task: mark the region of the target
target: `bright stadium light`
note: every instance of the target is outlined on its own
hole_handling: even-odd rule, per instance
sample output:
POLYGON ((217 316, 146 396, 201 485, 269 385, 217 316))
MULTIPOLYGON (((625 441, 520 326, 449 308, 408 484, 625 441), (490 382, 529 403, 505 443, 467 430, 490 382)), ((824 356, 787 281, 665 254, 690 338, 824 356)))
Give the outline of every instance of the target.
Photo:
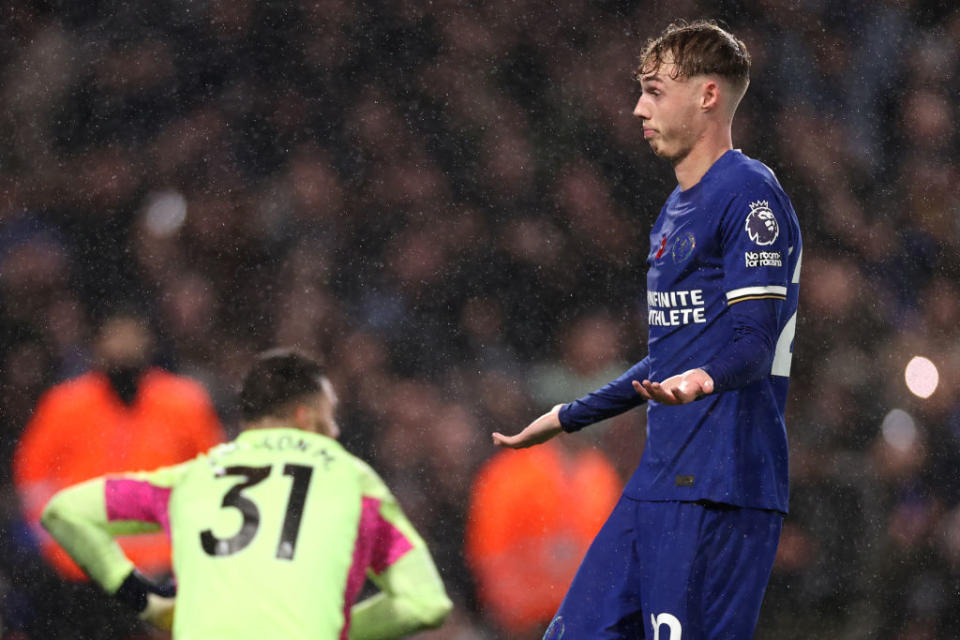
POLYGON ((934 363, 930 360, 921 356, 916 356, 909 361, 906 367, 904 375, 906 384, 911 393, 921 398, 927 398, 935 392, 939 382, 939 373, 934 363))
POLYGON ((175 190, 163 190, 149 195, 148 202, 143 214, 146 228, 151 235, 162 238, 170 237, 177 232, 186 220, 187 212, 187 201, 181 193, 175 190))
POLYGON ((893 409, 884 417, 881 427, 882 436, 888 445, 899 451, 907 451, 912 447, 917 437, 917 428, 914 418, 903 409, 893 409))

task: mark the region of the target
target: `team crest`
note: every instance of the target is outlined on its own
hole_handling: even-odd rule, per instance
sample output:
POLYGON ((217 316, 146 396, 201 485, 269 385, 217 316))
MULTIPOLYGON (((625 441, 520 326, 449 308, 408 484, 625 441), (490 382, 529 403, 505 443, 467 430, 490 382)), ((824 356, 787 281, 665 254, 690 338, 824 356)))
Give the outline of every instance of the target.
POLYGON ((548 627, 543 637, 543 640, 562 640, 565 630, 562 617, 557 615, 553 620, 548 627))
POLYGON ((696 245, 696 240, 693 233, 687 232, 679 237, 674 243, 671 253, 674 262, 678 264, 688 259, 692 254, 696 245))
POLYGON ((779 227, 776 219, 768 204, 768 200, 749 203, 750 211, 746 219, 745 229, 752 241, 761 246, 771 245, 776 240, 779 234, 779 227))

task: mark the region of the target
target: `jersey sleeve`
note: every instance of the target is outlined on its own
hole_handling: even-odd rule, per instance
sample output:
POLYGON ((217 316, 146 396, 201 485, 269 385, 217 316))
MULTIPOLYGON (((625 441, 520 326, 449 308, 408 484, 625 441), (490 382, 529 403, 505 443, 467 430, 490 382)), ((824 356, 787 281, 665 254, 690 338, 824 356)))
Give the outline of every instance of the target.
POLYGON ((732 305, 748 300, 765 299, 786 300, 789 280, 789 256, 792 251, 788 213, 773 186, 757 180, 754 185, 745 188, 745 192, 734 197, 724 213, 721 223, 721 242, 723 254, 723 286, 727 304, 732 305))
POLYGON ((452 606, 433 560, 423 540, 406 517, 396 500, 376 473, 364 465, 363 513, 361 517, 360 546, 369 548, 367 576, 380 589, 380 593, 353 606, 349 636, 351 640, 373 640, 401 637, 420 630, 439 626, 450 612, 452 606))
POLYGON ((41 521, 42 525, 88 575, 109 593, 114 593, 134 566, 114 539, 117 535, 133 535, 170 529, 167 508, 170 492, 190 462, 153 471, 100 477, 73 486, 56 493, 44 509, 41 521))
POLYGON ((708 363, 702 367, 714 380, 716 393, 742 387, 769 371, 778 329, 779 310, 787 299, 789 280, 789 258, 795 247, 791 245, 789 215, 773 184, 758 180, 744 187, 744 192, 733 198, 721 221, 721 236, 724 296, 731 315, 732 334, 721 351, 708 363))
POLYGON ((752 299, 732 306, 729 310, 733 317, 733 337, 721 349, 713 359, 702 367, 714 381, 714 394, 745 386, 770 371, 775 343, 767 327, 776 326, 777 305, 782 303, 772 299, 752 299))
POLYGON ((562 407, 559 412, 558 418, 564 431, 574 432, 600 421, 620 414, 644 403, 645 399, 631 386, 634 380, 641 381, 649 377, 650 372, 649 357, 645 358, 634 365, 619 377, 602 387, 562 407))

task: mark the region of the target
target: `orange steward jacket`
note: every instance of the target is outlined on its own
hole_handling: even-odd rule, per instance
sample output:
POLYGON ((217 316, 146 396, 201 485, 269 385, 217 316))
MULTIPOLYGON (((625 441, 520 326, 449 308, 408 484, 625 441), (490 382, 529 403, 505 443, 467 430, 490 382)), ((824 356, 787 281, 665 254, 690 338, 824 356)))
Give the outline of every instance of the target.
MULTIPOLYGON (((21 500, 25 517, 38 537, 43 555, 66 577, 82 581, 86 577, 66 554, 38 525, 42 510, 54 493, 73 484, 106 474, 152 469, 185 461, 223 441, 223 432, 208 395, 202 386, 195 381, 154 368, 143 373, 135 402, 129 407, 119 399, 103 372, 90 372, 56 386, 42 397, 17 446, 14 458, 14 481, 21 500)), ((120 541, 130 560, 147 574, 157 575, 168 572, 170 567, 170 544, 163 533, 154 535, 131 537, 120 541)))
POLYGON ((557 609, 587 548, 612 510, 622 489, 622 483, 611 462, 600 451, 591 449, 569 450, 554 440, 535 447, 518 451, 506 450, 495 455, 481 468, 472 488, 466 535, 466 557, 475 577, 479 599, 498 624, 513 636, 549 623, 557 609))

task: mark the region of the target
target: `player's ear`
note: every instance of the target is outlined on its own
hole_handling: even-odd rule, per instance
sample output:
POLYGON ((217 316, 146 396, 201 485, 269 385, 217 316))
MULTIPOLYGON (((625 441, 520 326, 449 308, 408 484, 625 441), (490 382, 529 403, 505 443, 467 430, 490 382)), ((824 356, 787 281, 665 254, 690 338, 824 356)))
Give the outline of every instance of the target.
POLYGON ((700 100, 700 106, 703 111, 709 111, 714 109, 719 105, 721 89, 720 84, 714 79, 708 79, 701 85, 700 100))
POLYGON ((293 421, 295 426, 300 429, 306 430, 310 430, 311 424, 311 409, 305 403, 297 403, 293 412, 293 421))
POLYGON ((322 433, 334 439, 338 439, 340 435, 340 429, 338 423, 334 420, 326 420, 322 426, 322 433))

